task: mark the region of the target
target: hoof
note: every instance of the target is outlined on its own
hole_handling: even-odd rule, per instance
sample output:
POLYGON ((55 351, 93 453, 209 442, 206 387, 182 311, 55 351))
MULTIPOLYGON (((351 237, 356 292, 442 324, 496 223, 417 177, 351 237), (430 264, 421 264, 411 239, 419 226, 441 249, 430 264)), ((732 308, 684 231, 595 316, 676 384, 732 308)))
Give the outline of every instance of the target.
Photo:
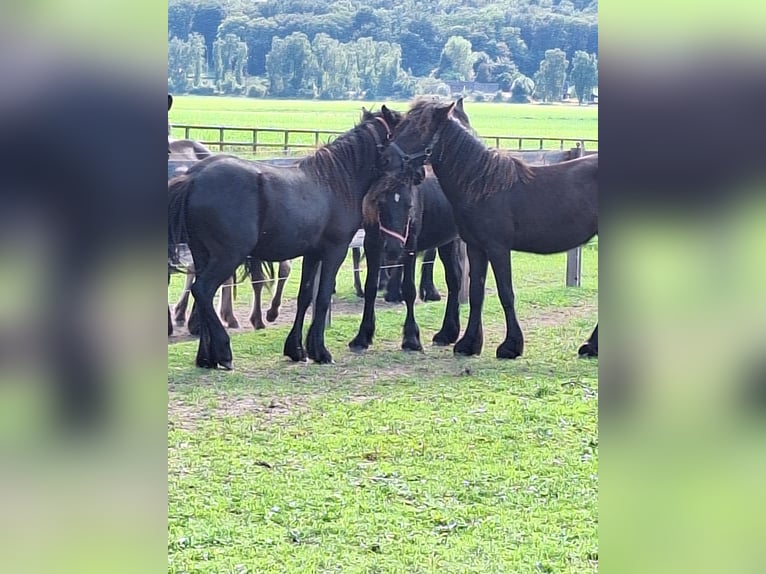
POLYGON ((257 322, 257 321, 252 323, 253 329, 257 331, 257 330, 261 330, 266 328, 265 324, 262 322, 257 322))
POLYGON ((399 295, 395 294, 389 294, 387 293, 384 297, 384 301, 391 303, 401 303, 403 300, 400 294, 399 295))
POLYGON ((228 328, 233 329, 238 329, 240 326, 237 320, 232 320, 234 321, 229 321, 227 324, 228 328))
POLYGON ((348 346, 351 351, 357 353, 362 353, 368 349, 372 342, 373 341, 367 339, 360 335, 357 335, 353 340, 348 343, 348 346))
POLYGON ((301 346, 295 347, 288 347, 286 344, 284 349, 283 354, 288 357, 295 362, 306 362, 307 358, 305 350, 301 346))
POLYGON ((401 348, 405 351, 412 352, 424 352, 422 345, 419 341, 403 341, 401 348))
POLYGON ((326 349, 314 356, 309 357, 316 363, 319 364, 334 364, 334 361, 330 353, 326 349))
POLYGON ((442 297, 438 291, 428 291, 420 293, 420 297, 423 302, 440 301, 442 297))
POLYGON ((273 322, 277 319, 279 315, 279 311, 277 310, 271 310, 271 309, 266 313, 266 318, 268 322, 273 322))
POLYGON ((220 363, 219 362, 220 367, 224 369, 224 370, 231 371, 232 369, 232 362, 230 361, 224 361, 220 363))
POLYGON ((589 343, 585 343, 579 348, 578 353, 579 358, 598 358, 598 349, 596 346, 595 348, 589 343))
POLYGON ((434 335, 432 341, 433 345, 438 346, 448 346, 454 343, 458 338, 458 333, 450 334, 440 331, 434 335))
POLYGON ((477 343, 467 340, 463 338, 455 344, 453 352, 455 355, 470 356, 477 356, 481 354, 482 344, 481 342, 477 343))
POLYGON ((504 342, 497 348, 496 353, 496 357, 499 359, 515 359, 522 355, 522 349, 520 345, 508 344, 504 342))

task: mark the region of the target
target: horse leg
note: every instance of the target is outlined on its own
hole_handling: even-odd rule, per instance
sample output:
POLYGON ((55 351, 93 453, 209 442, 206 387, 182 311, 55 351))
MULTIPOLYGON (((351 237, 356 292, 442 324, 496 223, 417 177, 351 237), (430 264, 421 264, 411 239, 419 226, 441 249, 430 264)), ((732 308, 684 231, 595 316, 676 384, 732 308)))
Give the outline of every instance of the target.
POLYGON ((211 261, 197 277, 192 287, 192 293, 198 308, 200 331, 200 339, 196 361, 197 366, 205 368, 215 368, 219 365, 228 370, 232 369, 232 355, 229 336, 220 321, 213 304, 214 295, 220 285, 231 277, 241 259, 236 257, 232 258, 228 255, 220 259, 211 261))
POLYGON ((302 332, 305 315, 312 301, 313 290, 313 286, 317 269, 320 262, 319 257, 314 253, 303 255, 301 274, 301 281, 298 294, 296 314, 293 325, 286 339, 283 350, 283 354, 295 361, 307 361, 307 356, 302 343, 302 332))
POLYGON ((278 269, 278 275, 276 291, 272 300, 270 309, 266 312, 266 319, 270 322, 274 322, 277 318, 279 314, 279 309, 281 305, 283 292, 286 281, 290 274, 291 270, 291 261, 289 260, 279 262, 278 269))
POLYGON ((352 257, 353 271, 354 285, 356 296, 360 298, 364 298, 364 292, 362 291, 360 275, 361 249, 355 246, 352 250, 352 257))
POLYGON ((250 322, 255 330, 265 329, 265 325, 262 318, 261 297, 265 279, 261 261, 251 261, 251 281, 253 293, 253 303, 250 318, 250 322))
POLYGON ((504 311, 507 330, 505 339, 498 347, 496 351, 497 358, 515 359, 523 353, 523 336, 515 312, 514 304, 515 298, 513 293, 511 264, 509 251, 500 248, 492 251, 490 255, 490 260, 495 278, 499 297, 504 311))
POLYGON ((389 268, 388 273, 388 280, 386 284, 386 290, 384 298, 385 301, 395 303, 399 303, 403 301, 401 288, 402 284, 402 275, 400 266, 389 268))
POLYGON ((470 309, 468 323, 463 337, 455 344, 453 352, 457 355, 480 355, 483 345, 483 330, 481 317, 485 291, 485 285, 488 260, 486 252, 480 247, 475 245, 469 245, 467 249, 470 268, 470 288, 469 299, 470 309))
POLYGON ((194 280, 194 274, 189 272, 186 276, 184 288, 179 299, 174 308, 174 318, 177 326, 183 326, 186 321, 186 311, 187 309, 191 286, 194 280))
POLYGON ((378 285, 377 290, 380 291, 384 291, 388 289, 388 282, 390 281, 392 270, 387 268, 385 269, 381 268, 379 271, 378 281, 378 285))
POLYGON ((579 348, 578 353, 579 357, 598 357, 598 323, 594 329, 588 341, 579 348))
POLYGON ((436 256, 436 249, 430 249, 425 252, 421 266, 421 279, 419 289, 419 293, 421 301, 440 301, 441 297, 439 292, 436 288, 433 281, 433 268, 436 256))
POLYGON ((459 306, 459 295, 462 279, 462 269, 458 259, 457 241, 451 241, 439 247, 439 255, 444 267, 448 291, 447 303, 441 329, 433 336, 433 344, 440 346, 445 346, 454 343, 458 338, 460 331, 459 306))
POLYGON ((323 257, 320 275, 320 282, 315 304, 316 306, 313 320, 307 334, 306 349, 309 358, 318 363, 323 364, 333 363, 332 356, 325 346, 324 335, 327 314, 335 284, 336 275, 346 255, 347 245, 341 245, 330 248, 323 257))
POLYGON ((362 320, 357 334, 348 345, 352 351, 359 352, 366 350, 372 344, 375 331, 375 306, 380 268, 382 243, 378 233, 370 233, 365 235, 365 250, 367 261, 367 269, 364 294, 364 307, 362 320))
MULTIPOLYGON (((168 337, 170 337, 173 333, 173 326, 170 309, 170 307, 168 304, 168 337)), ((170 269, 169 267, 168 274, 168 286, 170 282, 170 269)))
POLYGON ((416 298, 415 277, 416 254, 407 252, 404 259, 401 288, 403 297, 407 310, 403 331, 402 349, 412 351, 423 351, 420 336, 419 328, 415 319, 414 312, 414 303, 416 298))
POLYGON ((233 300, 232 293, 234 286, 236 283, 236 275, 233 275, 221 289, 220 308, 220 315, 222 320, 226 323, 228 327, 234 329, 239 328, 239 323, 233 311, 233 300))

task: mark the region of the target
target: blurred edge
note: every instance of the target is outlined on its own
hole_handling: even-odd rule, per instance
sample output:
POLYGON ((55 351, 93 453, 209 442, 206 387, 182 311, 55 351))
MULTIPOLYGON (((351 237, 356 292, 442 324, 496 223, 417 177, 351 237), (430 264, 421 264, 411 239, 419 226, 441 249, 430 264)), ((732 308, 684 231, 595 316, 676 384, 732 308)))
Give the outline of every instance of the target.
POLYGON ((166 5, 146 2, 85 2, 15 2, 0 5, 0 254, 0 509, 0 570, 7 572, 145 572, 166 570, 166 356, 164 336, 163 268, 166 160, 166 5))

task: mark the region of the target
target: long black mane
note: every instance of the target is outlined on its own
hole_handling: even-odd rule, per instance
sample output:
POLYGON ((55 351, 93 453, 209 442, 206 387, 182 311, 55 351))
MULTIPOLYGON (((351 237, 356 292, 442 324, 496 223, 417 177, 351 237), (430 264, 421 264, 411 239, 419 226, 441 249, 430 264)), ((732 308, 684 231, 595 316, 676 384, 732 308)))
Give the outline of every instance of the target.
MULTIPOLYGON (((435 147, 432 163, 439 163, 443 158, 445 149, 459 158, 460 162, 454 162, 448 167, 458 185, 463 188, 471 201, 477 201, 511 186, 518 181, 528 183, 534 176, 533 168, 520 158, 505 150, 488 149, 482 140, 476 136, 472 129, 454 117, 447 117, 436 130, 440 130, 438 143, 435 147)), ((424 99, 415 102, 407 115, 407 120, 413 121, 420 133, 427 137, 429 128, 433 130, 433 117, 438 109, 448 107, 436 101, 424 99)))

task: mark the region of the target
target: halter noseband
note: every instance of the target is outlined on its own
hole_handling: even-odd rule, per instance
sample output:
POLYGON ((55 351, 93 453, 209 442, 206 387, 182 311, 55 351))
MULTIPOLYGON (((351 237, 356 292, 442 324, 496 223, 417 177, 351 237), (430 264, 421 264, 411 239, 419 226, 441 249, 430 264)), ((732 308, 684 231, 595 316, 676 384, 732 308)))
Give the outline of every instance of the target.
POLYGON ((379 228, 381 232, 401 241, 405 247, 409 236, 411 218, 408 216, 406 225, 404 235, 398 233, 385 227, 382 223, 380 219, 380 215, 378 213, 378 222, 379 228))

